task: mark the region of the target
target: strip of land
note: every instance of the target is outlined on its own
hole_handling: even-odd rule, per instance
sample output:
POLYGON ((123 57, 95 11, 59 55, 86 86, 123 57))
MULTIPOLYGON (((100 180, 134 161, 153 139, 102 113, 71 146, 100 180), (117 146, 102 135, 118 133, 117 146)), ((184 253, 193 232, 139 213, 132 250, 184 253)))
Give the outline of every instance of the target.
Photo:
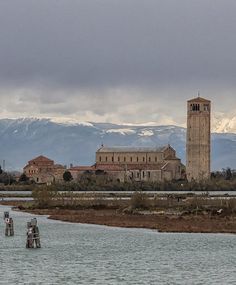
POLYGON ((15 202, 1 202, 1 204, 10 205, 20 210, 39 215, 48 215, 50 219, 76 223, 82 223, 103 225, 116 227, 139 228, 144 228, 156 230, 160 232, 174 232, 197 233, 231 233, 236 234, 236 215, 225 212, 219 213, 211 211, 210 212, 204 211, 199 211, 194 213, 186 213, 170 209, 156 211, 150 210, 135 210, 115 208, 103 207, 96 207, 72 209, 68 209, 55 207, 42 209, 38 208, 33 208, 22 206, 21 202, 13 201, 15 202))
POLYGON ((236 217, 221 217, 217 216, 211 217, 207 215, 192 215, 184 216, 146 213, 142 214, 128 214, 120 213, 115 210, 97 210, 93 209, 81 210, 72 210, 50 209, 42 210, 36 209, 29 212, 37 214, 49 215, 49 218, 52 219, 70 222, 95 224, 118 227, 139 228, 145 228, 158 230, 160 232, 177 232, 200 233, 236 233, 236 217))

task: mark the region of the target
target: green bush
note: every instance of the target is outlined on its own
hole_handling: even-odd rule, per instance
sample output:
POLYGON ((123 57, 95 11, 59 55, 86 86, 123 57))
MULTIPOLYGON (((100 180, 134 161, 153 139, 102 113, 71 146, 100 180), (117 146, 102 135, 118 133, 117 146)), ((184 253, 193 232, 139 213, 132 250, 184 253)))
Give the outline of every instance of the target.
POLYGON ((144 193, 139 192, 135 192, 131 197, 130 201, 130 205, 132 209, 146 209, 150 206, 150 202, 147 195, 144 193))
POLYGON ((55 186, 50 186, 42 185, 44 186, 34 188, 32 192, 32 196, 37 207, 41 208, 45 208, 53 206, 54 204, 55 199, 58 197, 58 193, 56 190, 55 186))

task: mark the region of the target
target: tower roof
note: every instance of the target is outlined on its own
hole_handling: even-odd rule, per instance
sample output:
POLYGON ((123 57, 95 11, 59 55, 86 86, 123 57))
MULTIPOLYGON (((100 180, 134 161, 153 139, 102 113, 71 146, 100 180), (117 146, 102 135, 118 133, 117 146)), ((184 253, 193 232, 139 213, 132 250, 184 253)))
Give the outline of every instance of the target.
POLYGON ((191 102, 189 103, 194 102, 205 103, 209 103, 212 101, 203 98, 201 97, 198 97, 188 100, 188 102, 191 102))

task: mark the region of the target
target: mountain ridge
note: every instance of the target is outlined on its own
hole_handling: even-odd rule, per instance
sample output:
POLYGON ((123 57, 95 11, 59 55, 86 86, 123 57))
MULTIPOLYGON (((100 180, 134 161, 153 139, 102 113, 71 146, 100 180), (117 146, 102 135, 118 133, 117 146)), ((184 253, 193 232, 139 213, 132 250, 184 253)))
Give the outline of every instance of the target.
MULTIPOLYGON (((186 129, 175 125, 163 125, 159 126, 147 125, 124 125, 109 123, 79 122, 75 121, 71 122, 56 122, 48 118, 22 118, 18 119, 0 119, 0 162, 6 160, 6 168, 10 170, 19 170, 31 159, 41 154, 45 155, 59 163, 68 165, 71 163, 75 165, 92 165, 95 161, 95 152, 102 144, 110 146, 161 146, 167 144, 171 144, 176 150, 177 154, 185 165, 186 129)), ((232 133, 212 133, 212 170, 219 170, 227 167, 236 168, 236 163, 234 158, 236 157, 236 134, 232 133)))

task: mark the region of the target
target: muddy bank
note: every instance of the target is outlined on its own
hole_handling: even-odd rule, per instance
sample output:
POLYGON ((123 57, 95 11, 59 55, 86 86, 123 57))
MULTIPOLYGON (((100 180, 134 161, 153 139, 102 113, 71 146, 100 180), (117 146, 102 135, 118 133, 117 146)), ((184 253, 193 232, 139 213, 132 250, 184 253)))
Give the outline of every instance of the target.
POLYGON ((104 225, 108 226, 136 228, 145 228, 157 230, 161 232, 177 232, 200 233, 236 233, 236 215, 225 210, 220 214, 218 214, 213 210, 209 212, 205 211, 185 212, 187 211, 181 213, 177 208, 164 208, 158 211, 150 210, 136 210, 128 211, 130 207, 126 208, 120 208, 116 206, 101 206, 101 204, 91 206, 83 207, 80 206, 78 209, 55 207, 44 209, 35 208, 35 206, 32 202, 12 201, 1 201, 0 204, 13 206, 16 209, 35 214, 44 215, 48 215, 50 219, 58 220, 76 223, 83 223, 104 225))
POLYGON ((120 213, 119 211, 111 209, 102 209, 98 210, 94 209, 68 210, 60 209, 35 209, 26 211, 34 214, 47 215, 52 219, 76 223, 85 223, 119 227, 142 228, 154 229, 163 232, 176 232, 199 233, 236 233, 236 217, 232 216, 232 217, 227 216, 223 217, 219 216, 199 215, 189 215, 185 216, 173 215, 166 215, 146 213, 147 214, 134 214, 120 213))

